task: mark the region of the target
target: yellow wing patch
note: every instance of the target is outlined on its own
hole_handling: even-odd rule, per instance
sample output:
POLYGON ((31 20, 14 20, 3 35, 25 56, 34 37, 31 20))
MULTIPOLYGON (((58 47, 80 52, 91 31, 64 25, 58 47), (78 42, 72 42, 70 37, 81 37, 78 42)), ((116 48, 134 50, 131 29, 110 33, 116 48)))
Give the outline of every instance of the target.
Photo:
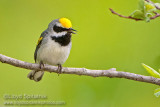
POLYGON ((72 26, 72 24, 70 20, 66 18, 60 18, 59 21, 62 25, 63 27, 67 28, 71 28, 72 26))
POLYGON ((37 45, 40 43, 43 38, 44 37, 40 37, 38 40, 37 45))

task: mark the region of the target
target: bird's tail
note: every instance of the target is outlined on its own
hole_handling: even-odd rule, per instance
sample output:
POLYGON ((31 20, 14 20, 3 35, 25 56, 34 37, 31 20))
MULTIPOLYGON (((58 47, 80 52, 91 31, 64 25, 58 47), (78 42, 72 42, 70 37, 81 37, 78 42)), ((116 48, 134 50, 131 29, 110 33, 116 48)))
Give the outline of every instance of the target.
POLYGON ((34 71, 34 70, 30 72, 27 76, 28 78, 37 82, 41 80, 44 74, 44 71, 34 71))

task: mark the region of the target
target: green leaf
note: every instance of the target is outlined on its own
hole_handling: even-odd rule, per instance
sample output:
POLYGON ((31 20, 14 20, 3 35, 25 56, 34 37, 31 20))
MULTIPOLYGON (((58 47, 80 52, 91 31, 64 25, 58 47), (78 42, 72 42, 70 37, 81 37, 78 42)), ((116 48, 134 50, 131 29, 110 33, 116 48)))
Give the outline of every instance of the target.
POLYGON ((160 7, 160 3, 155 3, 156 6, 160 7))
POLYGON ((142 11, 144 14, 144 0, 139 0, 138 7, 138 9, 142 11))
POLYGON ((159 97, 160 93, 160 88, 156 88, 158 89, 155 89, 154 94, 156 97, 159 97))
POLYGON ((150 18, 148 14, 148 16, 146 15, 147 16, 143 19, 147 22, 150 22, 150 18))
POLYGON ((145 17, 145 21, 148 22, 150 22, 150 18, 149 17, 145 17))
POLYGON ((150 22, 150 17, 154 16, 151 14, 153 13, 146 13, 144 20, 147 22, 150 22))
POLYGON ((154 4, 150 3, 145 1, 145 5, 144 3, 145 8, 145 12, 149 13, 147 12, 153 12, 157 10, 154 4))
POLYGON ((142 65, 148 72, 151 76, 158 78, 160 78, 160 74, 155 70, 149 66, 143 63, 142 64, 142 65))
POLYGON ((145 19, 143 19, 147 22, 150 22, 150 18, 149 17, 145 17, 145 19))
POLYGON ((144 19, 145 17, 144 13, 140 10, 135 10, 130 16, 134 18, 140 19, 144 19))
POLYGON ((153 16, 152 13, 146 13, 146 17, 152 17, 153 16))

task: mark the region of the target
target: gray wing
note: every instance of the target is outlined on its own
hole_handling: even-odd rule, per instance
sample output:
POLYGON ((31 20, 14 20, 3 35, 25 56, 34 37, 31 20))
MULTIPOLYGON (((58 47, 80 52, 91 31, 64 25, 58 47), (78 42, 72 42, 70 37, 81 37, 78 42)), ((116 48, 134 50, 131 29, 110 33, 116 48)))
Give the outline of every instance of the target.
POLYGON ((35 62, 36 62, 37 56, 37 52, 41 45, 43 38, 49 33, 46 31, 44 31, 41 35, 39 39, 35 50, 34 57, 35 62))

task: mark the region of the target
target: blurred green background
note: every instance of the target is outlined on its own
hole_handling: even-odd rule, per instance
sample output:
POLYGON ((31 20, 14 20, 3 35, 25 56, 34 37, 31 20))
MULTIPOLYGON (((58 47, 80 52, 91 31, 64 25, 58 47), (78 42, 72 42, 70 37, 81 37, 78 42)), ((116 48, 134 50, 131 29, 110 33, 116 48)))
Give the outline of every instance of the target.
MULTIPOLYGON (((123 71, 147 75, 149 75, 141 65, 142 62, 156 69, 160 68, 160 23, 159 18, 153 20, 149 23, 143 22, 137 22, 133 20, 124 19, 114 15, 110 12, 108 8, 112 8, 116 11, 125 15, 128 15, 137 8, 138 0, 123 0, 119 1, 115 0, 62 0, 0 0, 0 53, 15 58, 25 61, 34 63, 33 56, 37 41, 40 35, 47 27, 52 20, 62 17, 68 17, 72 22, 73 28, 77 30, 77 34, 72 37, 72 42, 73 44, 70 56, 63 66, 68 67, 85 67, 91 69, 104 69, 117 68, 118 71, 123 71)), ((29 70, 18 68, 5 64, 0 64, 0 107, 4 107, 4 99, 3 97, 5 94, 14 95, 26 94, 31 95, 45 95, 49 98, 45 101, 65 101, 66 105, 58 105, 56 106, 79 107, 152 107, 159 107, 160 103, 160 98, 157 98, 153 95, 154 89, 158 88, 158 86, 150 84, 117 78, 106 78, 102 77, 96 78, 85 76, 70 75, 64 74, 59 76, 54 73, 45 73, 42 81, 38 82, 31 81, 27 77, 29 70)))

